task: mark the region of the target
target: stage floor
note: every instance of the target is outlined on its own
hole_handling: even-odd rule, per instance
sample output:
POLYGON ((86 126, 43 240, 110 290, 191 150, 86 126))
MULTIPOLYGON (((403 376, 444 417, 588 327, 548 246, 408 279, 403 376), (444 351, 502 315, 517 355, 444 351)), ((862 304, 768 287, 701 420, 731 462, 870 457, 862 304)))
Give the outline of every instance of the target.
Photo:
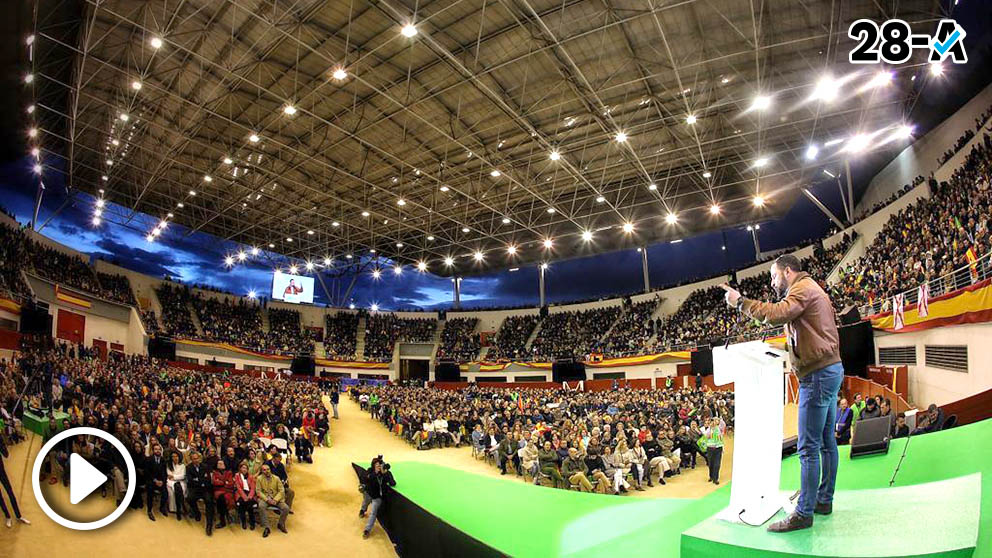
MULTIPOLYGON (((581 556, 680 556, 682 533, 712 517, 729 503, 729 484, 700 499, 664 498, 664 487, 654 489, 660 498, 631 498, 563 491, 529 485, 514 479, 493 478, 421 462, 400 462, 392 464, 399 490, 412 501, 449 524, 498 551, 514 557, 581 556)), ((894 486, 905 487, 981 473, 981 494, 978 542, 974 557, 992 558, 992 443, 992 419, 948 431, 914 437, 894 486)), ((922 503, 910 514, 893 514, 885 492, 906 440, 896 440, 887 455, 849 459, 849 447, 841 447, 838 491, 876 490, 866 505, 875 506, 868 515, 862 509, 851 521, 873 521, 884 536, 897 540, 911 530, 940 538, 939 523, 934 521, 932 508, 922 503)), ((792 553, 807 555, 826 555, 812 549, 810 535, 816 535, 816 526, 812 532, 775 535, 786 541, 785 547, 759 549, 760 544, 739 548, 735 556, 781 556, 792 553)), ((793 455, 782 462, 782 489, 791 492, 799 487, 799 458, 793 455)), ((856 555, 862 541, 853 536, 848 541, 850 556, 856 555)), ((749 533, 757 539, 767 536, 762 526, 749 533)), ((842 520, 840 507, 830 521, 842 520)), ((684 558, 699 554, 687 549, 684 558)), ((927 552, 920 547, 909 556, 927 552)))

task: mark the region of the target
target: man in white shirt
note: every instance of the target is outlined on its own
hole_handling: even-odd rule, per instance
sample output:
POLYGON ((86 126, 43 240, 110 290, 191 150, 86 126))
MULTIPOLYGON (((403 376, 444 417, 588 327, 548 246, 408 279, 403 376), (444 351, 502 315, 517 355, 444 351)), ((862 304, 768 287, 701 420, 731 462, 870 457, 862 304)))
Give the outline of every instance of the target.
POLYGON ((446 420, 440 416, 434 420, 433 424, 435 435, 440 442, 446 446, 450 445, 451 441, 450 433, 448 431, 448 424, 446 420))
POLYGON ((434 424, 429 418, 422 424, 423 431, 421 435, 420 442, 418 449, 427 449, 436 436, 434 424))

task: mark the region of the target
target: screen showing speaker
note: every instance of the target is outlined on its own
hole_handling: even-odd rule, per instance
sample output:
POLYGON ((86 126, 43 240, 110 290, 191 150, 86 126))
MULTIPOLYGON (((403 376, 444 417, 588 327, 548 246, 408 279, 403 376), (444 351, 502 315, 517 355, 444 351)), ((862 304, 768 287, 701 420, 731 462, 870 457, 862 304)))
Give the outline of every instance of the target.
POLYGON ((291 303, 313 303, 314 289, 314 279, 310 277, 283 273, 277 269, 273 274, 272 287, 272 298, 291 303))

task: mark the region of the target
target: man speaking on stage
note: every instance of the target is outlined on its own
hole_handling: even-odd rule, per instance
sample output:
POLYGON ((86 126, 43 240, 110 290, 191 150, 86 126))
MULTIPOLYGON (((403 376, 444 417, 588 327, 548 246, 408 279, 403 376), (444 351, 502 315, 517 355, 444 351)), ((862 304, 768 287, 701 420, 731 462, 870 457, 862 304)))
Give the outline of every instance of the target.
POLYGON ((828 296, 816 281, 801 269, 801 262, 794 255, 782 255, 775 260, 770 270, 772 288, 782 300, 774 303, 747 299, 729 285, 723 284, 727 304, 738 309, 747 316, 769 325, 784 325, 791 361, 799 379, 798 426, 798 449, 801 466, 801 492, 795 512, 768 527, 770 532, 786 532, 811 528, 814 514, 827 515, 831 513, 838 465, 837 443, 834 434, 837 395, 843 379, 843 369, 839 353, 839 339, 834 310, 828 296))

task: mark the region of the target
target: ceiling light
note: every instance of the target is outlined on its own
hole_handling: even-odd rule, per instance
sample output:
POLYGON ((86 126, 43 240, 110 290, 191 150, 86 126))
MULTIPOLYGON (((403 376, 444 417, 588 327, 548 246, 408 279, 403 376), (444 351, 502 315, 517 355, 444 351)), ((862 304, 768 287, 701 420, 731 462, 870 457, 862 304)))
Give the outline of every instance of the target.
POLYGON ((673 212, 669 212, 666 216, 665 219, 666 223, 671 224, 669 225, 677 223, 678 219, 677 215, 673 212))
POLYGON ((552 238, 548 238, 543 241, 543 244, 544 248, 548 249, 552 248, 553 244, 552 238))
POLYGON ((403 199, 399 199, 398 201, 397 199, 397 205, 401 206, 405 206, 407 202, 403 199))
POLYGON ((450 188, 448 186, 444 185, 445 186, 442 186, 438 189, 442 192, 448 192, 450 188))
POLYGON ((501 174, 502 173, 498 170, 495 169, 490 172, 490 176, 496 178, 494 177, 499 177, 501 174))
POLYGON ((129 119, 129 115, 126 113, 122 113, 119 115, 119 119, 122 121, 127 122, 129 119))
POLYGON ((481 261, 484 259, 484 255, 481 251, 476 251, 473 256, 476 261, 481 261))
POLYGON ((185 205, 181 202, 178 202, 177 205, 178 208, 183 208, 184 206, 185 205))
POLYGON ((632 233, 634 230, 634 226, 631 222, 627 222, 623 224, 622 229, 624 233, 632 233))
POLYGON ((593 235, 591 231, 587 230, 586 230, 584 231, 583 231, 581 236, 583 240, 584 241, 588 242, 592 240, 593 239, 593 235))
POLYGON ((273 243, 269 243, 268 246, 271 249, 275 248, 275 245, 273 243))
POLYGON ((619 131, 615 136, 615 140, 620 143, 626 142, 628 138, 626 133, 622 131, 619 131))
POLYGON ((750 232, 754 230, 754 227, 752 225, 748 225, 746 228, 746 230, 750 232))
POLYGON ((34 75, 29 73, 24 76, 24 82, 27 83, 32 83, 34 79, 34 75))
POLYGON ((702 173, 702 177, 707 179, 711 177, 712 175, 713 174, 709 171, 705 171, 702 173))
POLYGON ((428 241, 434 241, 435 239, 436 238, 432 235, 428 235, 427 238, 428 241))
POLYGON ((765 198, 759 194, 760 195, 755 195, 752 201, 753 205, 757 207, 761 207, 764 206, 765 202, 765 198))
POLYGON ((401 242, 398 242, 395 244, 396 248, 401 248, 405 245, 401 242))
POLYGON ((689 114, 686 118, 686 123, 690 125, 696 123, 697 119, 695 115, 689 114))
POLYGON ((133 90, 137 91, 141 90, 142 86, 141 82, 136 80, 131 83, 131 86, 133 90))
POLYGON ((228 267, 230 267, 234 265, 234 259, 232 256, 228 255, 229 256, 226 256, 224 260, 224 264, 228 267))
POLYGON ((935 76, 940 76, 943 71, 943 67, 940 62, 930 64, 930 73, 935 76))
POLYGON ((759 95, 755 97, 751 106, 751 110, 764 110, 770 107, 771 101, 771 97, 759 95))
POLYGON ((559 152, 555 150, 554 150, 550 152, 549 156, 550 160, 555 161, 560 160, 561 156, 559 152))
POLYGON ((805 156, 807 160, 814 160, 817 156, 819 151, 816 145, 810 145, 806 151, 805 156))
POLYGON ((342 68, 337 68, 332 72, 332 77, 337 80, 343 80, 347 78, 347 72, 342 68))
POLYGON ((725 77, 721 79, 721 83, 724 84, 725 84, 729 83, 730 79, 725 77))
POLYGON ((464 227, 461 229, 462 233, 466 233, 470 232, 470 229, 468 227, 464 227))
POLYGON ((119 140, 115 139, 114 139, 110 142, 115 146, 119 146, 119 140))
POLYGON ((395 275, 401 275, 403 270, 402 266, 400 265, 396 265, 393 269, 395 275))
POLYGON ((447 266, 452 266, 454 262, 453 258, 452 258, 449 256, 444 259, 444 264, 447 266))
POLYGON ((370 215, 371 214, 367 211, 362 211, 361 215, 364 217, 369 217, 370 215))
POLYGON ((401 31, 402 35, 408 38, 415 36, 418 32, 416 27, 413 24, 409 23, 404 25, 401 31))
POLYGON ((511 219, 507 217, 505 217, 502 219, 502 223, 505 224, 509 224, 511 223, 511 219))
POLYGON ((325 267, 331 265, 332 261, 330 258, 326 257, 323 260, 323 264, 325 267))
POLYGON ((353 259, 353 258, 352 254, 347 254, 345 257, 350 260, 353 259))
POLYGON ((605 201, 605 197, 601 195, 599 196, 597 196, 596 201, 598 203, 602 203, 605 201))
POLYGON ((418 271, 422 272, 426 271, 427 267, 427 266, 426 262, 422 261, 417 262, 417 267, 418 271))
POLYGON ((189 190, 189 192, 188 192, 190 196, 196 196, 196 191, 194 190, 189 190))
POLYGON ((284 106, 283 110, 284 114, 290 116, 295 115, 297 111, 296 107, 291 104, 288 104, 284 106))
POLYGON ((209 183, 210 182, 213 180, 211 176, 207 175, 206 174, 203 178, 204 181, 209 183))
POLYGON ((111 166, 113 165, 113 161, 112 159, 108 159, 104 162, 109 166, 111 166))
POLYGON ((716 215, 720 214, 721 210, 720 206, 715 203, 710 206, 709 210, 710 214, 715 215, 716 215))
POLYGON ((769 161, 767 157, 761 157, 757 159, 754 162, 753 166, 759 168, 763 167, 767 165, 769 161))
POLYGON ((509 245, 507 249, 508 254, 512 255, 516 254, 518 248, 514 245, 509 245))
POLYGON ((291 237, 287 237, 285 241, 290 243, 294 241, 293 240, 291 237))
POLYGON ((259 254, 259 248, 255 247, 252 247, 250 251, 251 255, 256 256, 259 254))
POLYGON ((161 38, 157 37, 152 37, 150 41, 150 44, 152 48, 157 49, 161 48, 163 46, 163 42, 161 38))
POLYGON ((547 270, 549 266, 548 263, 544 262, 542 262, 540 266, 540 269, 543 271, 547 270))
POLYGON ((33 157, 38 158, 40 157, 40 149, 36 147, 31 149, 31 154, 33 157))
POLYGON ((887 85, 891 82, 893 76, 892 72, 886 71, 881 71, 877 73, 867 85, 868 88, 875 87, 879 87, 887 85))
POLYGON ((305 264, 305 267, 307 271, 312 271, 314 267, 314 265, 311 261, 307 261, 305 264))
POLYGON ((650 183, 648 187, 649 190, 653 191, 657 190, 657 185, 654 183, 650 183))
POLYGON ((38 129, 36 128, 32 128, 28 130, 28 136, 32 138, 36 137, 38 134, 38 129))
POLYGON ((813 93, 812 98, 828 102, 834 100, 837 96, 840 83, 831 77, 827 76, 820 79, 816 85, 813 93))
POLYGON ((552 207, 548 207, 546 211, 547 213, 552 214, 556 213, 556 209, 552 207))
POLYGON ((256 143, 260 141, 260 137, 257 134, 253 133, 249 136, 249 141, 252 143, 256 143))
POLYGON ((255 290, 249 290, 248 295, 247 293, 248 298, 254 300, 257 296, 257 294, 255 290))
POLYGON ((41 174, 43 170, 43 166, 39 164, 35 164, 33 167, 34 172, 37 174, 41 174))
POLYGON ((104 207, 105 203, 105 200, 103 199, 98 199, 96 202, 96 206, 100 208, 104 207))
POLYGON ((35 110, 35 108, 36 108, 34 104, 30 105, 29 105, 26 110, 28 114, 32 114, 35 110))
POLYGON ((154 241, 154 237, 152 234, 148 234, 145 238, 146 238, 146 241, 150 242, 154 241))
POLYGON ((904 138, 908 138, 912 136, 914 129, 912 125, 905 125, 900 127, 898 133, 900 137, 904 138))
POLYGON ((243 261, 245 260, 247 256, 245 252, 243 251, 239 251, 237 255, 237 257, 239 261, 243 261))
POLYGON ((101 220, 99 216, 94 216, 92 219, 92 223, 94 226, 98 226, 101 224, 101 220))
POLYGON ((847 151, 855 153, 861 152, 867 148, 870 141, 870 136, 863 134, 857 134, 849 140, 844 149, 847 151))

